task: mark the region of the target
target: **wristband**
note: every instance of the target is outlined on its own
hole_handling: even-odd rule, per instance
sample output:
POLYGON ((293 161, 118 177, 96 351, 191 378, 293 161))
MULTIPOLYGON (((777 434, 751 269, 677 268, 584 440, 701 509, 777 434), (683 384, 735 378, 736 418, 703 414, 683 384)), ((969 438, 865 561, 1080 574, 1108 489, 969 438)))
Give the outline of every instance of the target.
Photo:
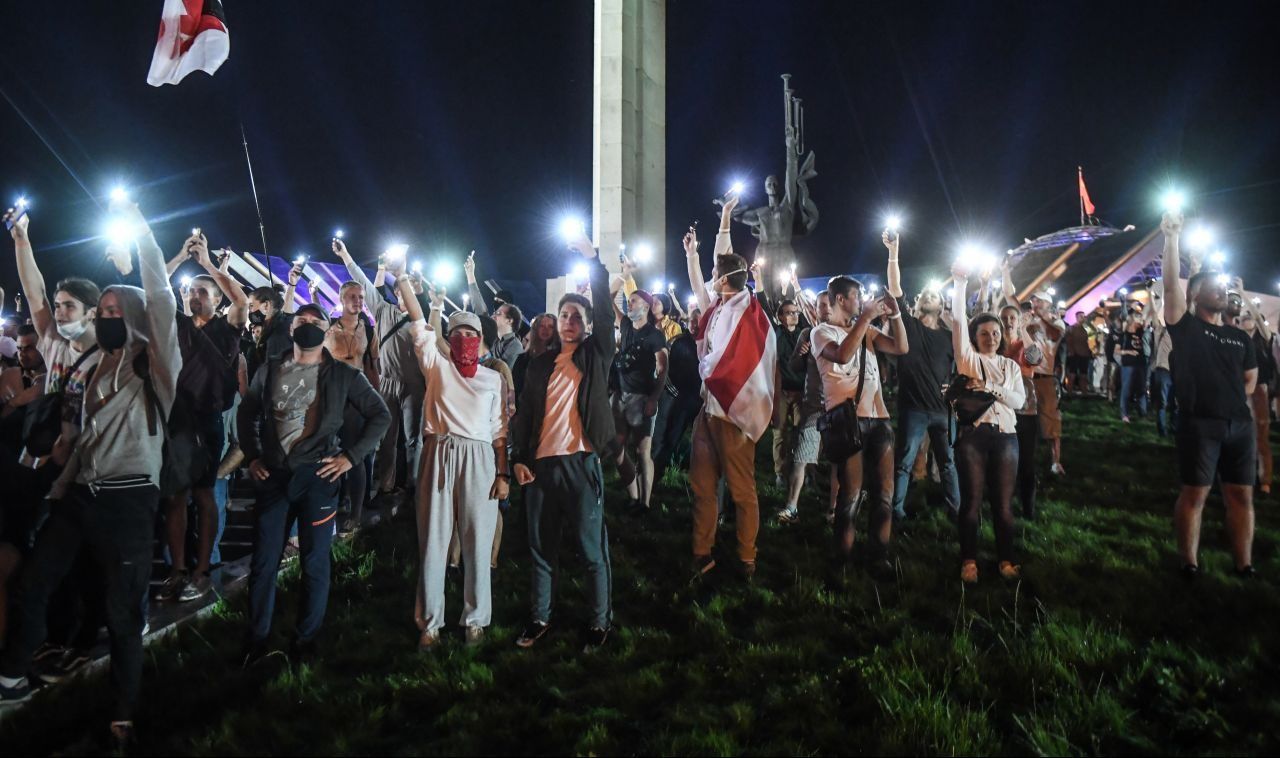
POLYGON ((890 317, 891 321, 893 319, 902 319, 902 314, 903 313, 899 312, 891 316, 890 317))

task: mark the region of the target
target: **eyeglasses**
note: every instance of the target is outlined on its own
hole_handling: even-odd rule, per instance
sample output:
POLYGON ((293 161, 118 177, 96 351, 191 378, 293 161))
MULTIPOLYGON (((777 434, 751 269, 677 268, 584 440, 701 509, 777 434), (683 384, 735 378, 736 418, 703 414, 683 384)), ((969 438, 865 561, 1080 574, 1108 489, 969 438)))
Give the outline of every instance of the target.
POLYGON ((785 310, 781 312, 783 317, 798 316, 800 311, 796 310, 785 310))

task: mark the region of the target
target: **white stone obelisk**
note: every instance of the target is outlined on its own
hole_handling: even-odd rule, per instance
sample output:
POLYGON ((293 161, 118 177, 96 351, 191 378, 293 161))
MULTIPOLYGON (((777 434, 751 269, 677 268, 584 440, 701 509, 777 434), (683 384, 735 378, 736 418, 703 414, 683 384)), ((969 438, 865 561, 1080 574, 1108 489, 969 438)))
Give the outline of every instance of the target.
MULTIPOLYGON (((595 0, 593 116, 593 208, 591 234, 608 269, 619 271, 618 253, 621 243, 633 251, 641 244, 651 245, 659 271, 667 249, 665 211, 665 122, 666 0, 595 0)), ((560 296, 576 287, 566 276, 548 281, 548 312, 553 312, 560 296)))

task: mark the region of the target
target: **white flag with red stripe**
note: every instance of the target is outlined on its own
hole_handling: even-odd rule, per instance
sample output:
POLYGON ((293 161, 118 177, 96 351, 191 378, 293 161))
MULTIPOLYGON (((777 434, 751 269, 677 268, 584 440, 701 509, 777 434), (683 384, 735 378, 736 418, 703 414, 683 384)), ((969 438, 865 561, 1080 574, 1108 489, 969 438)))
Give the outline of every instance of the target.
POLYGON ((167 84, 176 84, 189 74, 199 69, 211 75, 228 59, 230 46, 228 30, 221 0, 165 0, 157 42, 147 80, 150 85, 158 87, 167 84))
POLYGON ((745 289, 729 299, 716 304, 703 315, 699 331, 699 370, 708 394, 708 403, 714 400, 726 417, 753 441, 758 441, 768 427, 773 413, 776 360, 776 336, 763 309, 750 290, 745 289))

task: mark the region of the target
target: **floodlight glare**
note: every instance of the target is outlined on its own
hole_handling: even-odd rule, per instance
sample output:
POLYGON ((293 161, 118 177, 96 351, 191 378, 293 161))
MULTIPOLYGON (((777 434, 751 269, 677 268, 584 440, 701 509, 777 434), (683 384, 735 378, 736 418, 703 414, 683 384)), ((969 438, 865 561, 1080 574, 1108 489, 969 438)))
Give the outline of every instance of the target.
POLYGON ((688 299, 688 304, 691 309, 697 305, 697 299, 696 295, 690 295, 688 299))
POLYGON ((930 279, 926 285, 926 291, 932 291, 936 292, 940 290, 942 283, 939 279, 930 279))
POLYGON ((662 280, 654 280, 651 284, 650 293, 653 294, 662 292, 665 288, 665 282, 662 280))
POLYGON ((118 202, 128 200, 128 194, 126 190, 123 186, 114 186, 110 192, 110 200, 118 202))
POLYGON ((740 181, 734 181, 729 190, 730 194, 737 195, 741 194, 744 191, 745 187, 744 183, 740 181))
POLYGON ((650 263, 653 259, 654 254, 652 248, 649 244, 643 243, 638 245, 636 251, 636 260, 638 263, 645 264, 650 263))
POLYGON ((560 222, 559 229, 560 234, 565 241, 573 241, 585 235, 586 231, 585 221, 577 217, 567 217, 560 222))
POLYGON ((25 209, 29 206, 29 202, 25 196, 20 196, 15 202, 15 207, 19 210, 25 209))
POLYGON ((580 263, 573 267, 571 274, 571 279, 577 282, 582 282, 588 280, 588 270, 586 264, 580 263))
POLYGON ((1188 236, 1188 243, 1191 249, 1202 250, 1212 246, 1214 239, 1214 234, 1210 228, 1202 226, 1198 226, 1191 230, 1188 236))
POLYGON ((423 270, 423 265, 421 261, 416 261, 412 263, 411 268, 412 271, 417 274, 421 274, 423 270))
POLYGON ((868 291, 874 295, 879 289, 878 284, 872 283, 868 285, 868 291))
POLYGON ((385 252, 386 257, 390 260, 403 260, 407 254, 407 251, 409 247, 407 244, 393 244, 386 249, 385 252))
POLYGON ((1224 265, 1226 258, 1226 253, 1220 250, 1214 252, 1210 257, 1210 262, 1215 266, 1220 266, 1224 265))
POLYGON ((1181 213, 1186 201, 1185 195, 1180 191, 1176 190, 1169 190, 1162 195, 1161 203, 1164 210, 1169 213, 1173 214, 1177 214, 1181 213))
POLYGON ((457 273, 457 267, 449 261, 441 260, 436 263, 433 268, 432 277, 432 281, 450 284, 455 281, 457 273))
POLYGON ((119 246, 126 246, 132 242, 134 235, 131 227, 129 223, 122 219, 116 219, 108 222, 104 235, 112 245, 119 246))

